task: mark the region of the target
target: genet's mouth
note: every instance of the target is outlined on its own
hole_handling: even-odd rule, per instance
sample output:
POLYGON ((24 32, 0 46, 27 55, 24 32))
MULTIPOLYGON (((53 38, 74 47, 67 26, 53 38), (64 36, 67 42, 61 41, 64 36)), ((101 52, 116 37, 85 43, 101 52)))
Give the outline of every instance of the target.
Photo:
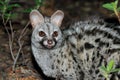
POLYGON ((55 46, 53 45, 45 45, 46 48, 51 49, 55 46))

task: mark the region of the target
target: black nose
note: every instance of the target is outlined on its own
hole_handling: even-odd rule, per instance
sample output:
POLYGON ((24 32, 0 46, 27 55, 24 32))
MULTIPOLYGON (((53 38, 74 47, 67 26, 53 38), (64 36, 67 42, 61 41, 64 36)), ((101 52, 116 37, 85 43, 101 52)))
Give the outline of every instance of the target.
POLYGON ((49 45, 53 44, 53 40, 49 39, 51 40, 47 40, 47 42, 49 45))

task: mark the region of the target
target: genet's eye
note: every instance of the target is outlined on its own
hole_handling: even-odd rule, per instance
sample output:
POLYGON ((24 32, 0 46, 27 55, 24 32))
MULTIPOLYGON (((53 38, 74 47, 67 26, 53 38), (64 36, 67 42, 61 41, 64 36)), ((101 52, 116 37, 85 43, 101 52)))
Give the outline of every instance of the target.
POLYGON ((52 35, 53 37, 57 37, 58 36, 58 32, 56 31, 54 31, 52 35))
POLYGON ((39 34, 40 37, 43 37, 47 35, 42 31, 40 31, 39 34))

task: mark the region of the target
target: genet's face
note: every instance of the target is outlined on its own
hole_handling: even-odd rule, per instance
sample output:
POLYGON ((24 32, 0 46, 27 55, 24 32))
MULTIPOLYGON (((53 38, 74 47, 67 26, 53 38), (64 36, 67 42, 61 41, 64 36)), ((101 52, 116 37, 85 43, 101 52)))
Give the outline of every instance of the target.
POLYGON ((39 40, 39 44, 44 48, 51 49, 55 47, 57 43, 57 41, 58 43, 60 39, 62 34, 61 33, 61 32, 58 26, 56 26, 50 23, 46 23, 37 27, 39 27, 37 30, 36 36, 37 35, 39 40))

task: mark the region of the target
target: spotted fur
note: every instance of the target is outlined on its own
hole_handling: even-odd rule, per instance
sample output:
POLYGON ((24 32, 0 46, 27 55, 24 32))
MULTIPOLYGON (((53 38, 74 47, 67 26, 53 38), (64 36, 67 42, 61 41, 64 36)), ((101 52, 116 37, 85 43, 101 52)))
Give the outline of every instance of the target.
MULTIPOLYGON (((109 24, 100 19, 96 19, 84 21, 80 21, 75 23, 65 30, 63 32, 60 28, 64 14, 63 12, 59 10, 54 13, 51 17, 46 20, 38 11, 34 10, 30 13, 30 18, 33 29, 32 38, 31 36, 32 44, 31 42, 33 54, 37 63, 42 70, 45 75, 51 77, 62 80, 105 80, 105 79, 101 74, 99 70, 99 67, 104 64, 105 66, 112 58, 115 62, 115 64, 114 68, 119 68, 120 66, 120 35, 120 26, 112 25, 114 24, 109 24), (44 36, 40 36, 39 33, 42 30, 46 35, 44 36), (57 32, 58 33, 56 37, 51 36, 56 30, 57 32), (49 40, 52 40, 52 43, 56 42, 54 43, 56 44, 49 44, 49 40)), ((120 80, 120 74, 118 73, 114 73, 110 75, 111 80, 120 80)))
MULTIPOLYGON (((75 59, 76 57, 77 62, 79 65, 81 70, 84 75, 84 78, 80 80, 104 80, 104 78, 101 74, 99 70, 99 67, 104 64, 105 65, 107 65, 108 62, 113 59, 115 61, 115 65, 114 68, 116 68, 120 67, 120 26, 119 26, 112 24, 107 23, 100 19, 92 19, 94 20, 81 21, 77 22, 73 25, 67 30, 63 33, 67 35, 67 39, 70 43, 72 45, 73 53, 76 48, 76 52, 74 53, 75 59)), ((111 79, 112 80, 119 80, 120 78, 120 74, 115 73, 110 75, 111 79)))

